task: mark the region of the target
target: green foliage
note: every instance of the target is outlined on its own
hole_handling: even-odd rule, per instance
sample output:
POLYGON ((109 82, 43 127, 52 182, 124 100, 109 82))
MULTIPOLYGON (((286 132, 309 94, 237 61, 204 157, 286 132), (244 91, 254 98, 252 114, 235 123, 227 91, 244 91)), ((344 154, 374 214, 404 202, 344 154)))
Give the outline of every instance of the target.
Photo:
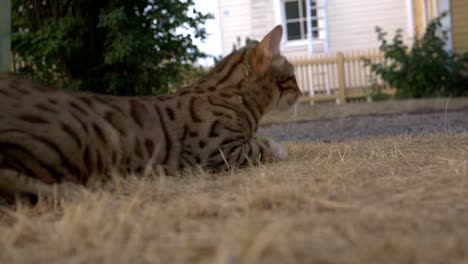
POLYGON ((391 97, 390 95, 385 93, 383 90, 382 86, 378 84, 377 80, 374 78, 370 78, 369 83, 370 83, 369 87, 367 87, 366 91, 367 95, 371 98, 372 101, 382 101, 390 99, 391 97))
POLYGON ((396 89, 396 96, 402 98, 415 97, 458 96, 468 95, 468 79, 467 75, 462 73, 467 70, 468 52, 462 55, 452 52, 446 50, 447 33, 442 30, 442 25, 441 21, 445 14, 435 19, 427 26, 425 35, 420 39, 415 39, 412 47, 410 48, 403 43, 403 37, 401 29, 397 31, 391 43, 386 40, 387 33, 383 31, 380 27, 376 28, 380 45, 380 50, 384 52, 386 60, 382 63, 375 63, 365 58, 365 64, 370 66, 371 70, 396 89))
POLYGON ((13 0, 12 25, 14 34, 12 42, 12 50, 22 59, 26 61, 28 66, 20 69, 20 74, 41 80, 52 86, 122 95, 151 94, 163 93, 186 82, 185 77, 190 76, 187 71, 198 72, 192 65, 197 59, 206 56, 192 43, 191 32, 196 38, 205 39, 207 34, 202 25, 212 15, 202 14, 195 9, 193 0, 101 0, 97 1, 87 0, 76 1, 70 0, 49 0, 45 1, 27 0, 13 0))

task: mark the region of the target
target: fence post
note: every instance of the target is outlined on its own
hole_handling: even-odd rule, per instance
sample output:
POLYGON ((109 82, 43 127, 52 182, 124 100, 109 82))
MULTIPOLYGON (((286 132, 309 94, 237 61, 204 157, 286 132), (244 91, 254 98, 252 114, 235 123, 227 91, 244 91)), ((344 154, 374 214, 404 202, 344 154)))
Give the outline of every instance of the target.
POLYGON ((339 89, 339 102, 344 104, 346 101, 345 81, 344 61, 344 56, 343 52, 338 52, 337 55, 337 70, 339 89))

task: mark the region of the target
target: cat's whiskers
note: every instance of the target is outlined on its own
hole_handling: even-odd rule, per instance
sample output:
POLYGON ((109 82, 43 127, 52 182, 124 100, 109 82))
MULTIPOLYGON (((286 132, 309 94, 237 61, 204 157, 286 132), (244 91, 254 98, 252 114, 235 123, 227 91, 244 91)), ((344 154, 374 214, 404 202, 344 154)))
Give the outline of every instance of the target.
POLYGON ((294 105, 293 112, 293 116, 295 119, 298 115, 299 101, 298 99, 294 105))

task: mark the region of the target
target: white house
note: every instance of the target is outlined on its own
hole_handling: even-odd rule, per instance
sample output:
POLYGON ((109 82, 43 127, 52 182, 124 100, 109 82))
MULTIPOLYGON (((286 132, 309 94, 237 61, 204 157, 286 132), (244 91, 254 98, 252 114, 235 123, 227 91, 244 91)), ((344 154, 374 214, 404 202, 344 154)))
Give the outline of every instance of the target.
POLYGON ((372 49, 378 48, 377 36, 374 29, 378 25, 391 34, 398 29, 402 29, 406 41, 411 42, 415 36, 420 36, 429 20, 444 11, 449 11, 451 6, 457 7, 444 22, 447 29, 452 29, 453 40, 448 45, 462 51, 468 50, 468 31, 467 26, 468 0, 218 0, 219 8, 222 45, 224 54, 231 52, 234 45, 243 45, 246 38, 259 40, 272 28, 278 24, 283 24, 285 31, 282 44, 282 53, 289 57, 301 56, 316 53, 372 49))

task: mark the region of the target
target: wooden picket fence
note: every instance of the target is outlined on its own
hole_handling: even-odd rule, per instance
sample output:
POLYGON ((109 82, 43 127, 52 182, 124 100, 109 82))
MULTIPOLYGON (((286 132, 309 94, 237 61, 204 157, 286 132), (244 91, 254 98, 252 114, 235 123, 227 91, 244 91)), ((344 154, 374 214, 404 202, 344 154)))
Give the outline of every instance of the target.
MULTIPOLYGON (((363 57, 371 59, 374 62, 384 63, 384 54, 376 50, 369 50, 365 51, 343 52, 324 54, 319 54, 302 57, 290 58, 289 60, 295 68, 295 72, 298 84, 304 96, 300 100, 304 102, 327 102, 345 103, 355 101, 368 101, 371 87, 378 87, 380 91, 386 94, 393 94, 395 90, 370 71, 369 67, 364 67, 363 57)), ((29 62, 12 53, 12 72, 16 72, 23 67, 31 66, 29 62)))
POLYGON ((365 50, 367 51, 341 52, 326 54, 320 54, 303 57, 291 58, 290 60, 295 68, 296 77, 300 88, 304 95, 302 101, 316 102, 325 101, 334 101, 337 103, 344 103, 354 101, 366 101, 370 99, 369 95, 371 87, 378 87, 382 93, 389 94, 393 94, 395 90, 373 73, 364 64, 363 57, 371 59, 374 62, 384 62, 384 54, 376 50, 365 50))

